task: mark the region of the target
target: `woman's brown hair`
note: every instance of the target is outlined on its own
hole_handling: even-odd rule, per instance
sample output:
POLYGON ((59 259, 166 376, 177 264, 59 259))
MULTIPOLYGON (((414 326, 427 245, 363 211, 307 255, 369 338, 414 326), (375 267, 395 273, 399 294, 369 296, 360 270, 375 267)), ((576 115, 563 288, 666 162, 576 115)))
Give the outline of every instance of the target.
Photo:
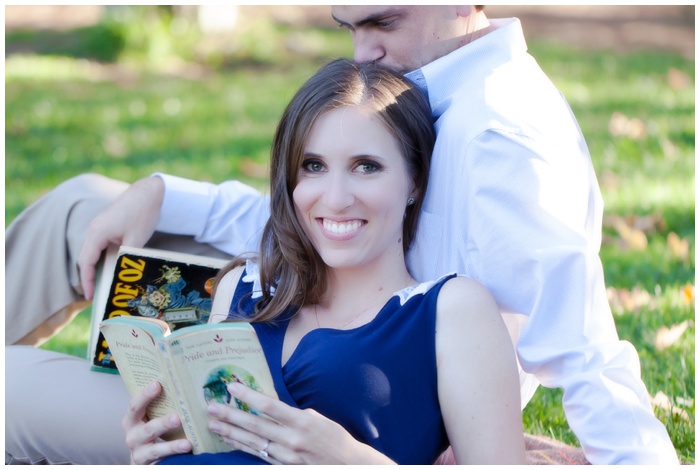
MULTIPOLYGON (((273 321, 291 306, 300 307, 318 303, 326 288, 326 266, 307 237, 296 215, 293 199, 293 193, 304 156, 306 143, 312 127, 319 116, 331 110, 343 107, 361 106, 375 112, 397 140, 404 156, 408 172, 416 188, 415 204, 407 206, 403 230, 404 253, 408 250, 415 236, 421 206, 427 186, 430 158, 435 138, 430 108, 423 93, 402 76, 371 63, 360 64, 340 58, 324 66, 302 86, 285 109, 274 136, 271 153, 270 194, 270 216, 263 231, 258 262, 260 269, 262 297, 257 303, 255 315, 247 316, 247 321, 273 321)), ((216 281, 234 267, 245 263, 245 258, 238 257, 223 268, 216 281)))

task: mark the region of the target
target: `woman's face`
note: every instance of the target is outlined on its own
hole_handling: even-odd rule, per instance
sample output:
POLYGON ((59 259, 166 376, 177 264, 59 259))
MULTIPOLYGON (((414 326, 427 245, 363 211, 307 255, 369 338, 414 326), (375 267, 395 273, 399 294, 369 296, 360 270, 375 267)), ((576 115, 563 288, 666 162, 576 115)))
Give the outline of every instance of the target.
POLYGON ((345 107, 327 112, 317 119, 310 133, 293 195, 297 215, 308 237, 326 264, 332 268, 354 268, 388 259, 399 254, 403 260, 402 230, 407 201, 414 188, 398 143, 375 113, 362 107, 345 107))

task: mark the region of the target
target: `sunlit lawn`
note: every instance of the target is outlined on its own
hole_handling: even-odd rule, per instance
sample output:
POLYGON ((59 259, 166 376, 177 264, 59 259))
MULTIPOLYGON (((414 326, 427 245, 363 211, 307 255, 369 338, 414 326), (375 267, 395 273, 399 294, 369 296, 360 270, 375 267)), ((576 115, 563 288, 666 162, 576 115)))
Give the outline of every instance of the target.
MULTIPOLYGON (((157 171, 217 182, 234 177, 264 189, 269 143, 278 117, 294 90, 328 57, 350 54, 350 42, 341 32, 310 29, 290 32, 303 49, 272 51, 286 56, 281 61, 244 61, 214 70, 189 69, 196 77, 113 65, 110 69, 64 57, 11 56, 6 59, 5 162, 6 225, 26 206, 61 181, 80 173, 95 172, 130 181, 157 171)), ((585 52, 557 45, 531 44, 530 50, 570 102, 588 142, 606 203, 602 257, 619 335, 637 346, 642 364, 642 376, 656 405, 656 415, 665 423, 683 461, 694 462, 695 442, 694 260, 695 248, 694 143, 695 139, 694 62, 666 53, 640 53, 624 56, 608 52, 585 52)), ((524 412, 527 431, 576 443, 561 410, 561 391, 541 389, 524 412)), ((89 319, 82 313, 76 321, 43 347, 84 355, 89 319)), ((286 30, 277 32, 281 44, 286 30)))

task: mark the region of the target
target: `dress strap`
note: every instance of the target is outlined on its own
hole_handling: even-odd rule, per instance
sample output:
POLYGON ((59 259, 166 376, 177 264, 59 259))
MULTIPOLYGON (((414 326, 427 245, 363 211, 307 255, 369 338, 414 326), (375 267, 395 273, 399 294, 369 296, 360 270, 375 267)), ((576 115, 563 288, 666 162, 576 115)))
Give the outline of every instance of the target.
POLYGON ((228 316, 231 303, 242 275, 245 270, 245 266, 241 265, 236 267, 224 275, 217 287, 213 301, 212 310, 209 318, 208 323, 217 323, 225 320, 228 316))

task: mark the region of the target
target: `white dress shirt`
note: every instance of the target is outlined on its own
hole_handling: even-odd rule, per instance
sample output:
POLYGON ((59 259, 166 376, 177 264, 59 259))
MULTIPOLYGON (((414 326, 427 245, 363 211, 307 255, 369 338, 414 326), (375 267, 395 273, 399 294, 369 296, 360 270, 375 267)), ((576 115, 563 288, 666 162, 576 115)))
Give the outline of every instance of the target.
POLYGON ((428 189, 415 245, 407 261, 420 281, 448 271, 462 272, 482 283, 492 293, 503 311, 524 319, 516 347, 521 366, 546 386, 564 388, 563 406, 570 426, 578 437, 590 462, 598 464, 632 464, 677 463, 677 457, 664 425, 655 418, 645 386, 641 380, 638 355, 632 344, 619 340, 606 295, 603 271, 599 256, 603 203, 586 143, 566 101, 528 53, 519 20, 491 20, 496 30, 408 75, 428 92, 437 132, 428 189))
MULTIPOLYGON (((526 373, 521 378, 523 401, 530 399, 538 381, 545 386, 564 388, 563 405, 570 426, 579 439, 587 458, 594 464, 647 464, 678 463, 676 454, 663 424, 655 418, 645 386, 641 380, 638 354, 632 345, 619 339, 607 299, 599 254, 603 205, 587 146, 566 101, 528 53, 519 19, 491 20, 495 31, 407 75, 428 93, 437 132, 427 195, 423 206, 416 240, 407 258, 413 277, 422 282, 454 271, 468 275, 489 289, 501 308, 517 343, 518 360, 526 373)), ((193 236, 232 254, 256 249, 263 223, 269 214, 269 198, 240 183, 206 184, 163 175, 167 190, 158 230, 193 236)))

